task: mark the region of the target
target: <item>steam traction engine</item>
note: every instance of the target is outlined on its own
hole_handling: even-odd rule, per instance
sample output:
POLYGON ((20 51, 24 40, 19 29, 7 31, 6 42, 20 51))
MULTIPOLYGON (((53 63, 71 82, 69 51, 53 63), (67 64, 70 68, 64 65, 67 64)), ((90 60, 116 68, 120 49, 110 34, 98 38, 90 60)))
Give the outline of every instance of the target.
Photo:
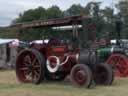
POLYGON ((120 33, 121 35, 121 28, 122 24, 118 19, 116 22, 116 28, 117 34, 118 36, 116 40, 111 40, 109 44, 108 43, 106 47, 106 45, 103 47, 98 48, 97 51, 98 54, 100 59, 100 62, 104 62, 105 61, 112 66, 112 68, 116 76, 120 77, 124 77, 128 75, 128 45, 127 47, 128 43, 128 40, 124 39, 119 39, 121 38, 120 33))
POLYGON ((128 57, 127 53, 127 49, 117 46, 114 45, 113 47, 113 45, 108 47, 103 48, 99 48, 97 51, 99 55, 99 58, 101 58, 101 62, 105 61, 112 66, 113 70, 114 71, 116 76, 120 77, 124 77, 127 76, 128 72, 128 60, 127 55, 128 57))
POLYGON ((17 57, 16 62, 16 75, 20 82, 27 83, 33 83, 38 84, 44 80, 44 79, 49 80, 57 80, 59 81, 64 80, 68 74, 72 83, 78 86, 90 87, 91 84, 93 80, 98 84, 107 85, 111 85, 113 81, 114 75, 113 77, 113 72, 111 68, 108 64, 104 63, 100 64, 98 61, 97 52, 93 50, 86 49, 79 46, 78 37, 77 25, 80 24, 84 20, 90 19, 90 17, 80 16, 75 16, 73 17, 66 18, 60 19, 51 20, 43 21, 36 21, 28 23, 12 25, 11 27, 16 28, 27 28, 46 27, 61 26, 65 26, 72 25, 74 29, 73 28, 72 42, 70 43, 64 43, 60 41, 55 38, 49 39, 49 41, 48 42, 44 42, 41 44, 34 43, 30 44, 29 48, 20 51, 17 57))

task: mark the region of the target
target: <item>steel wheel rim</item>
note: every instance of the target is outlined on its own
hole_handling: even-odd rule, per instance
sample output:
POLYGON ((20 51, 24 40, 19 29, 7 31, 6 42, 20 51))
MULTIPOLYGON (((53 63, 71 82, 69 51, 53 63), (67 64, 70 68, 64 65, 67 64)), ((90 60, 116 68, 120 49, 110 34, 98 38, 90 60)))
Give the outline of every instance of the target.
POLYGON ((40 62, 35 54, 30 51, 26 51, 22 53, 21 53, 17 59, 16 64, 17 78, 18 76, 19 81, 26 83, 29 83, 36 82, 36 80, 38 80, 40 78, 41 70, 40 62))
POLYGON ((115 74, 115 76, 119 77, 123 77, 127 75, 128 73, 128 62, 127 64, 128 61, 126 57, 120 54, 115 54, 111 56, 110 56, 108 60, 107 59, 107 63, 111 65, 113 70, 115 74))
POLYGON ((82 67, 78 67, 74 70, 73 75, 73 77, 75 81, 76 82, 80 85, 84 85, 85 84, 87 79, 86 74, 83 68, 82 67))

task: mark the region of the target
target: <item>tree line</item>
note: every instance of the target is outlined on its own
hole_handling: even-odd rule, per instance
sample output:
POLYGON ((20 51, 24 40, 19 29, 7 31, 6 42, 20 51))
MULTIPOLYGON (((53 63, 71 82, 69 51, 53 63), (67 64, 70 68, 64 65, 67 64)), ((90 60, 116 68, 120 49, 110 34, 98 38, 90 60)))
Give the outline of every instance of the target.
MULTIPOLYGON (((47 9, 42 7, 39 7, 34 9, 30 9, 20 14, 19 14, 18 18, 14 19, 12 22, 12 24, 27 22, 29 22, 35 20, 43 20, 50 19, 61 18, 78 15, 88 15, 92 17, 93 21, 96 25, 96 35, 98 38, 103 37, 101 36, 105 34, 103 33, 109 33, 111 39, 117 38, 117 33, 115 29, 116 28, 115 23, 117 19, 120 19, 122 23, 121 37, 127 39, 128 37, 128 2, 126 1, 121 1, 117 4, 116 4, 114 9, 110 6, 111 7, 106 7, 103 9, 101 9, 101 2, 89 2, 86 6, 82 6, 79 4, 73 4, 69 9, 62 11, 58 6, 54 5, 47 9), (113 10, 116 9, 116 11, 113 10)), ((53 32, 52 34, 49 32, 54 31, 49 28, 41 29, 43 28, 35 29, 37 30, 30 28, 32 29, 21 31, 23 32, 19 32, 19 30, 8 30, 7 32, 0 32, 0 37, 11 38, 18 38, 22 40, 26 40, 41 39, 46 38, 50 36, 59 36, 60 34, 60 32, 53 32), (38 35, 37 33, 38 31, 38 35)), ((60 35, 63 37, 66 35, 63 33, 60 35)), ((68 34, 65 36, 70 36, 70 34, 68 34)), ((1 31, 5 31, 5 30, 1 28, 3 30, 1 31)))

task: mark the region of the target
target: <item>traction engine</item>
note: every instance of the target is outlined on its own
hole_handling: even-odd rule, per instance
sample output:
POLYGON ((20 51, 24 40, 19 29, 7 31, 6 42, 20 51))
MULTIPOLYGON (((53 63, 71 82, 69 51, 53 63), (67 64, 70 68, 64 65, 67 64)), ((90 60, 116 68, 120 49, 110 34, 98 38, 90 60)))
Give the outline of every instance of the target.
MULTIPOLYGON (((20 51, 17 57, 16 62, 16 75, 20 82, 27 83, 31 83, 38 84, 45 80, 59 81, 63 80, 68 76, 69 76, 71 83, 78 86, 90 87, 93 81, 97 84, 106 85, 111 85, 113 81, 114 77, 113 72, 111 68, 108 64, 104 63, 99 63, 98 60, 97 51, 93 50, 82 48, 79 47, 78 36, 78 31, 75 29, 73 31, 72 39, 72 43, 63 43, 55 38, 50 39, 47 43, 45 41, 41 44, 32 43, 29 47, 20 51)), ((27 25, 18 24, 18 28, 19 26, 25 28, 23 27, 29 28, 34 27, 38 27, 37 25, 44 27, 49 26, 55 26, 69 25, 74 25, 73 22, 80 24, 83 19, 83 17, 79 16, 75 16, 75 17, 66 18, 62 19, 51 20, 46 22, 45 24, 43 20, 41 24, 40 22, 42 21, 36 22, 32 22, 32 24, 27 23, 27 25), (34 24, 37 23, 39 24, 34 24)), ((85 17, 87 18, 84 17, 84 20, 89 18, 85 17)), ((77 28, 78 27, 73 27, 73 28, 77 28)))

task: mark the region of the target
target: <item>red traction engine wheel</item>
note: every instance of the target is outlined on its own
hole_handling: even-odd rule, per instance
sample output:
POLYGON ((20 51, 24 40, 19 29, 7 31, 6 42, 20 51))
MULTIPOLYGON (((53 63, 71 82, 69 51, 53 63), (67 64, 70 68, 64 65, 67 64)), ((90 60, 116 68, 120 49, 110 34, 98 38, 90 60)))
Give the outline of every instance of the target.
POLYGON ((90 69, 87 65, 83 64, 76 64, 72 69, 70 75, 70 80, 74 85, 79 86, 85 87, 88 88, 91 86, 92 80, 92 73, 90 69))
POLYGON ((121 54, 113 54, 108 58, 107 63, 111 65, 113 70, 115 74, 115 76, 120 77, 125 77, 128 73, 128 61, 127 57, 121 54))
POLYGON ((19 81, 23 83, 32 83, 37 84, 41 82, 44 78, 44 66, 45 62, 44 58, 37 50, 31 49, 25 49, 21 51, 18 56, 16 60, 16 74, 19 81))

